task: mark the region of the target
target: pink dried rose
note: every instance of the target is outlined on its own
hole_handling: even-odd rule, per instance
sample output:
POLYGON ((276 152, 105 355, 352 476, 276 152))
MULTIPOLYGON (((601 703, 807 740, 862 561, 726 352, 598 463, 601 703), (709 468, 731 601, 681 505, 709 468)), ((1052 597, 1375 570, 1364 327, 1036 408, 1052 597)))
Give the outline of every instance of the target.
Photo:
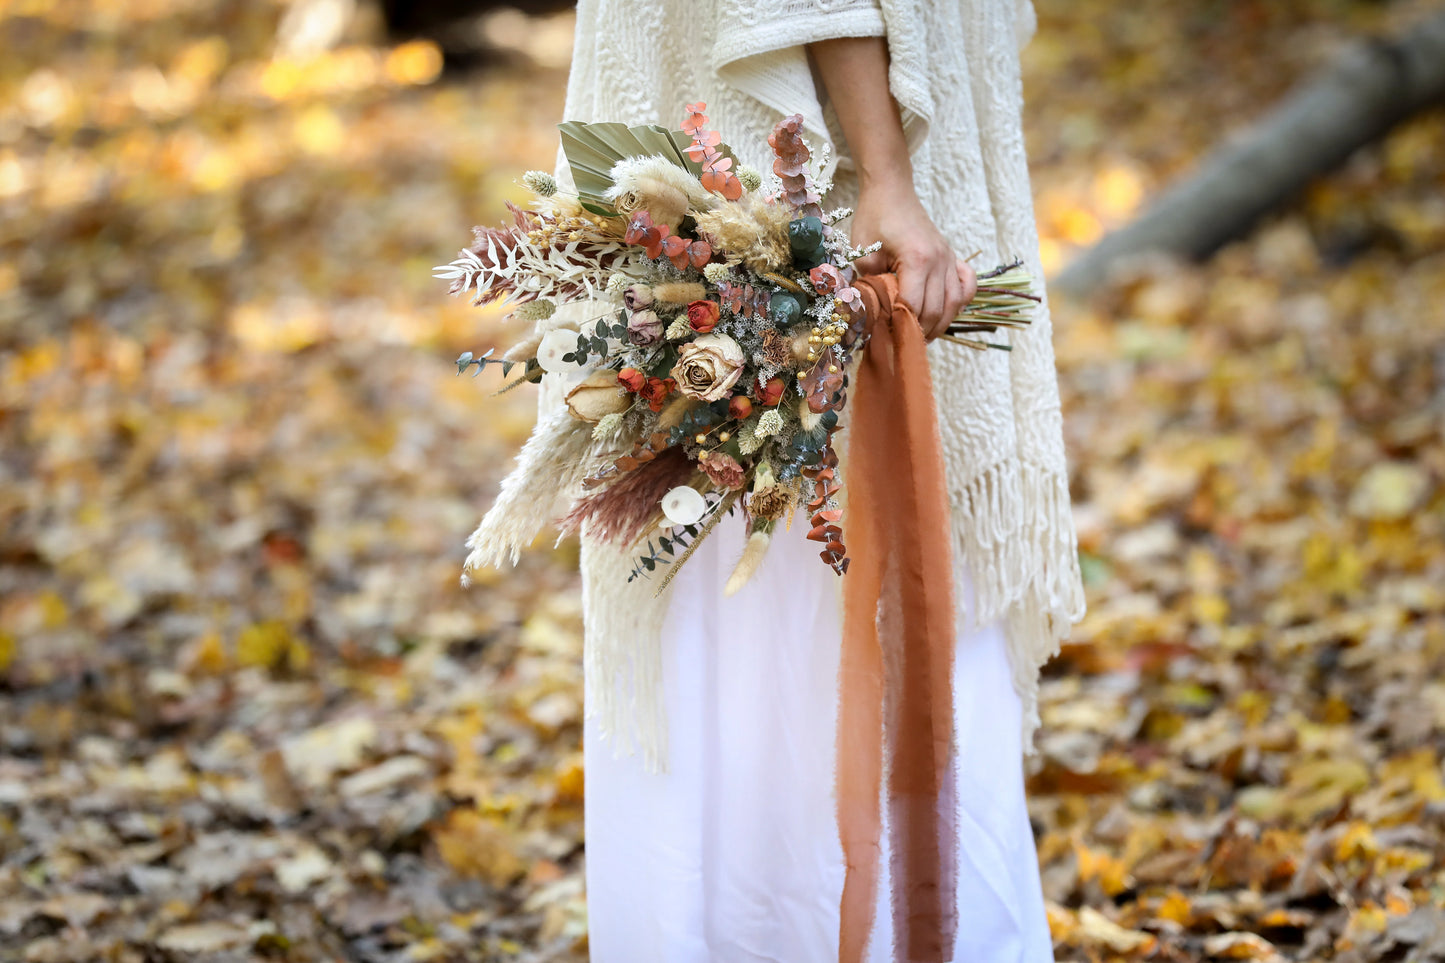
POLYGON ((628 339, 632 344, 643 347, 653 345, 662 339, 665 327, 662 321, 653 310, 648 309, 633 312, 628 318, 628 339))
POLYGON ((670 372, 671 378, 675 380, 679 391, 688 397, 708 402, 724 397, 738 380, 745 362, 745 356, 741 348, 732 338, 715 333, 701 336, 681 348, 678 360, 670 372))
POLYGON ((699 467, 718 488, 729 490, 741 489, 746 481, 745 473, 741 465, 731 456, 724 452, 703 452, 698 459, 699 467))
POLYGON ((626 288, 623 298, 625 307, 629 311, 639 311, 652 307, 654 300, 654 295, 651 287, 644 284, 634 284, 626 288))

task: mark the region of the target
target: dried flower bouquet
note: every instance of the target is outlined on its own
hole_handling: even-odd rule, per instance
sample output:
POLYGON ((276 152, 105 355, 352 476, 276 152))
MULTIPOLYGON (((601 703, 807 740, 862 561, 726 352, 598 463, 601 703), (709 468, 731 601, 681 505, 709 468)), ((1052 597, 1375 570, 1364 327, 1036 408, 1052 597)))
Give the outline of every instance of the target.
MULTIPOLYGON (((499 357, 461 355, 458 372, 493 364, 521 374, 502 390, 552 374, 567 383, 566 406, 540 421, 491 510, 468 541, 467 570, 513 560, 548 522, 631 547, 637 559, 627 579, 664 572, 661 589, 724 515, 740 507, 750 537, 725 591, 732 594, 757 570, 777 525, 802 508, 825 561, 841 575, 848 567, 839 500, 838 458, 831 443, 845 408, 850 367, 868 342, 868 321, 852 264, 872 249, 855 249, 837 223, 852 212, 821 208, 828 186, 815 183, 798 115, 780 121, 767 140, 776 158, 767 191, 760 173, 736 163, 698 104, 691 105, 680 131, 612 124, 562 124, 562 142, 577 193, 563 194, 552 176, 535 170, 523 178, 536 197, 530 209, 511 207, 511 227, 477 229, 475 243, 436 274, 478 304, 515 304, 514 317, 534 323, 534 333, 499 357), (552 517, 559 489, 571 499, 563 517, 552 517)), ((976 336, 1028 323, 1031 279, 1015 264, 982 275, 977 295, 943 337, 978 350, 1009 347, 976 336)))

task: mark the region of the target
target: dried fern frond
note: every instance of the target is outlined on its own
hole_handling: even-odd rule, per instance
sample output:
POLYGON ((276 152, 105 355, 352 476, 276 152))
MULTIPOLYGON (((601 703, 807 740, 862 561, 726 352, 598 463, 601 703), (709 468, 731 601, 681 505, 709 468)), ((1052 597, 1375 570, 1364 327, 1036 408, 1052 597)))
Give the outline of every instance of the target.
POLYGON ((605 289, 609 277, 626 266, 635 249, 600 230, 602 223, 614 219, 586 217, 562 218, 519 208, 509 202, 515 224, 509 228, 477 228, 476 242, 451 263, 434 269, 434 277, 451 281, 450 294, 457 295, 474 291, 473 305, 522 303, 542 298, 559 302, 595 297, 605 289))

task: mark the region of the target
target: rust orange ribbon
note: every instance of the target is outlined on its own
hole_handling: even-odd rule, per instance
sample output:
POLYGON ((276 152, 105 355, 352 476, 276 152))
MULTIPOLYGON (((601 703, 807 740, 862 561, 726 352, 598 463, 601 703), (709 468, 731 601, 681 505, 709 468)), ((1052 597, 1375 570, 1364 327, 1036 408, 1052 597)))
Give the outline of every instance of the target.
POLYGON ((952 678, 955 635, 949 504, 940 436, 922 330, 911 308, 900 297, 896 276, 886 273, 857 280, 873 333, 858 365, 848 407, 849 435, 847 485, 851 566, 844 577, 843 624, 837 740, 837 818, 846 867, 840 922, 839 963, 863 963, 873 925, 878 883, 885 753, 887 761, 891 897, 897 963, 947 963, 952 960, 957 924, 957 830, 952 678))

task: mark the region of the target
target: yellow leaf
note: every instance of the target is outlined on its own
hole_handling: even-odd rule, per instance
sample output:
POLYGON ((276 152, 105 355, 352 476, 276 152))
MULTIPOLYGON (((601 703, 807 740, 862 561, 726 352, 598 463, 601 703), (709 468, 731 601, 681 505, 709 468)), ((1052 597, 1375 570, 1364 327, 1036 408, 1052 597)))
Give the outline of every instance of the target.
POLYGON ((1385 908, 1387 913, 1392 916, 1402 916, 1414 911, 1414 903, 1400 895, 1393 892, 1387 895, 1385 908))
POLYGON ((1371 858, 1379 851, 1373 832, 1368 824, 1358 821, 1351 823, 1336 843, 1335 850, 1336 861, 1343 862, 1356 858, 1371 858))
POLYGON ((0 629, 0 672, 5 671, 13 661, 17 648, 17 644, 14 636, 0 629))
POLYGON ((62 598, 53 591, 45 591, 38 597, 43 628, 52 629, 63 626, 68 619, 69 615, 68 607, 62 598))
POLYGON ((559 767, 555 780, 558 801, 579 803, 583 800, 584 780, 584 769, 580 758, 574 758, 565 762, 559 767))
POLYGON ((1122 861, 1107 853, 1092 850, 1078 842, 1075 846, 1080 881, 1086 883, 1096 878, 1104 892, 1111 896, 1130 888, 1132 883, 1126 867, 1122 861))
POLYGON ((1388 924, 1388 916, 1384 909, 1372 902, 1366 902, 1353 913, 1346 928, 1345 938, 1356 939, 1384 932, 1388 924))
POLYGON ((1430 488, 1429 476, 1422 467, 1411 462, 1392 461, 1374 465, 1362 477, 1349 498, 1349 511, 1356 516, 1376 520, 1392 520, 1405 518, 1417 508, 1424 499, 1430 488))
POLYGON ((1078 927, 1077 917, 1074 912, 1051 901, 1046 901, 1046 915, 1053 943, 1065 943, 1071 941, 1078 927))
POLYGON ((193 643, 182 656, 182 667, 188 672, 212 675, 221 673, 227 668, 228 659, 225 647, 219 634, 212 630, 193 643))
POLYGON ((335 113, 326 107, 318 104, 308 108, 296 119, 294 133, 298 146, 308 153, 325 156, 337 153, 345 143, 345 129, 335 113))
POLYGON ((1193 595, 1191 605, 1194 617, 1199 623, 1206 625, 1221 625, 1229 615, 1229 605, 1222 595, 1215 593, 1193 595))
POLYGON ((301 640, 297 639, 285 624, 277 621, 267 621, 249 626, 241 632, 236 644, 236 657, 239 664, 247 667, 278 668, 284 666, 294 671, 301 671, 309 666, 311 658, 309 649, 301 640))
POLYGON ((1375 874, 1396 873, 1408 876, 1430 867, 1435 862, 1429 851, 1405 847, 1387 849, 1381 854, 1375 864, 1375 874))
POLYGON ((1187 897, 1177 890, 1172 890, 1156 911, 1156 915, 1160 918, 1178 923, 1182 926, 1188 926, 1193 916, 1192 906, 1187 897))
POLYGON ((472 809, 456 809, 449 814, 444 824, 433 832, 433 838, 441 858, 459 874, 486 879, 498 887, 508 885, 524 874, 526 867, 513 850, 511 834, 501 822, 491 819, 472 809))

